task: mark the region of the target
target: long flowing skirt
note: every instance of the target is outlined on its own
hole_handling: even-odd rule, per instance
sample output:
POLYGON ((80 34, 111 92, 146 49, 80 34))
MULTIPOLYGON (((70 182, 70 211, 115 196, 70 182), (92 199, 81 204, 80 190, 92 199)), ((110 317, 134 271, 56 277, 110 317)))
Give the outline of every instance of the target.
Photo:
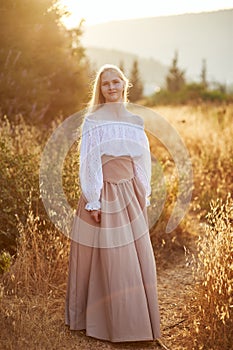
POLYGON ((160 321, 157 292, 156 265, 149 234, 147 211, 144 187, 134 174, 132 157, 126 156, 114 157, 102 155, 103 185, 101 192, 101 221, 97 224, 88 211, 84 208, 87 202, 82 193, 80 197, 71 232, 70 258, 65 309, 65 323, 73 330, 86 330, 86 335, 114 342, 153 340, 160 337, 160 321))

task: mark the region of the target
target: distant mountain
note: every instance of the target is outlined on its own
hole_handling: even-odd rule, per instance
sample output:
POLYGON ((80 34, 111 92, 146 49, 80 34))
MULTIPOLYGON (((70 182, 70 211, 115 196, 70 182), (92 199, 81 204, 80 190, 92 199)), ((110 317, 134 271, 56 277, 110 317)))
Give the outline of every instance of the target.
POLYGON ((94 70, 98 69, 104 64, 109 63, 118 65, 119 66, 122 61, 124 67, 124 71, 128 77, 129 77, 132 66, 134 60, 137 59, 141 78, 144 84, 144 95, 150 94, 158 87, 162 86, 164 83, 166 75, 168 71, 168 67, 155 60, 151 58, 141 58, 136 55, 121 51, 90 47, 86 48, 86 53, 89 58, 91 65, 94 70))
MULTIPOLYGON (((207 78, 210 82, 216 80, 227 85, 233 82, 233 9, 221 11, 158 17, 110 22, 96 25, 85 28, 83 35, 82 42, 85 47, 105 48, 105 49, 121 51, 134 54, 160 63, 162 67, 170 65, 175 51, 178 50, 179 67, 186 70, 186 75, 194 80, 198 81, 200 76, 202 60, 206 58, 207 66, 207 78)), ((157 72, 153 65, 151 69, 151 75, 159 77, 156 81, 160 81, 162 74, 162 70, 157 72)), ((103 62, 107 59, 114 58, 104 56, 103 62)), ((105 51, 104 55, 108 53, 105 51)))

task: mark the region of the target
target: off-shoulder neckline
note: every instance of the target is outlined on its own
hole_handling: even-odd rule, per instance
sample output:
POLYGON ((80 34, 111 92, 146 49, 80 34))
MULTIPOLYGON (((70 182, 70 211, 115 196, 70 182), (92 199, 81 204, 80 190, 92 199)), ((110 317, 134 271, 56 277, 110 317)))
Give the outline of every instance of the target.
POLYGON ((109 120, 101 119, 92 119, 87 116, 85 117, 85 121, 86 121, 97 124, 102 124, 103 122, 103 124, 107 123, 112 124, 112 123, 117 124, 124 124, 136 127, 142 129, 144 129, 144 127, 145 126, 134 123, 132 123, 124 121, 109 120))

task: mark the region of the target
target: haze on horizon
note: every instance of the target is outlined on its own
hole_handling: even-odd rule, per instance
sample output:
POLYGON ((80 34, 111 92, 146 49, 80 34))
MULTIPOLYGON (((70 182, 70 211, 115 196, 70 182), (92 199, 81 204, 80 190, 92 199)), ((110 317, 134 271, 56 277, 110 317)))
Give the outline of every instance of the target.
POLYGON ((89 26, 101 23, 112 21, 132 19, 141 18, 154 17, 175 15, 189 13, 209 12, 233 8, 233 0, 189 0, 191 1, 183 0, 164 0, 160 2, 153 0, 133 1, 117 0, 117 6, 114 7, 115 3, 108 0, 100 0, 96 1, 90 0, 58 0, 60 4, 65 6, 70 13, 70 17, 64 18, 63 22, 67 28, 77 27, 83 18, 85 20, 84 25, 89 26))

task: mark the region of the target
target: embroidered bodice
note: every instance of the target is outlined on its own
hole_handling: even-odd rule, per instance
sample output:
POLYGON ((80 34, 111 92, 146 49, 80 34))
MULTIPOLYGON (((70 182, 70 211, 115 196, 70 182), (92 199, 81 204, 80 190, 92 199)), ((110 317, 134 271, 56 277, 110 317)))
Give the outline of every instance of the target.
POLYGON ((82 129, 82 136, 80 150, 80 168, 79 172, 81 189, 88 202, 84 208, 88 210, 93 210, 101 208, 100 195, 103 184, 103 180, 101 156, 105 154, 115 156, 122 156, 127 155, 132 157, 134 170, 135 174, 144 186, 146 194, 146 206, 150 205, 150 201, 148 197, 151 195, 151 188, 150 184, 151 178, 151 158, 149 144, 144 128, 143 119, 137 116, 134 118, 140 118, 140 124, 123 121, 109 120, 103 120, 93 119, 86 115, 82 129))

